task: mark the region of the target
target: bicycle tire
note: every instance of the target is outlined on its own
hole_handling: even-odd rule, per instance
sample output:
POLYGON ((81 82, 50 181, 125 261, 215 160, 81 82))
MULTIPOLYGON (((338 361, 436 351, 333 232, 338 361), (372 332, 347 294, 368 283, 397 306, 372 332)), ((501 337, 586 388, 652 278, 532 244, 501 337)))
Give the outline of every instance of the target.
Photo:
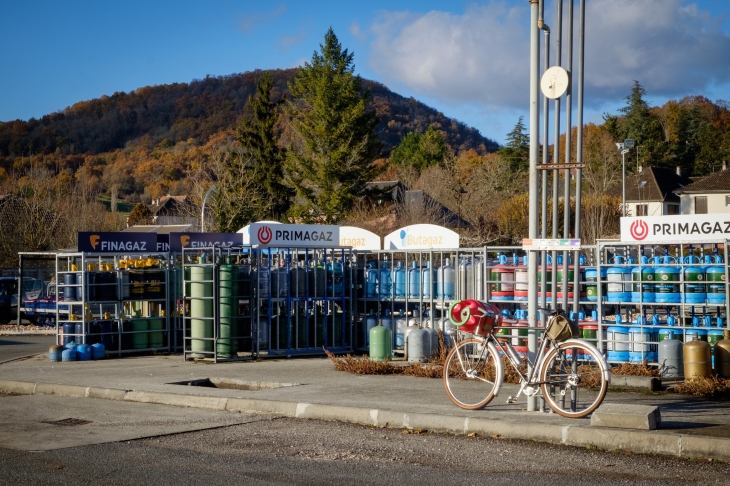
POLYGON ((555 413, 568 418, 578 418, 585 417, 596 409, 604 399, 608 387, 608 383, 601 364, 604 357, 595 355, 594 348, 587 346, 583 343, 573 340, 559 345, 550 350, 543 361, 540 371, 540 379, 543 396, 550 407, 555 413), (569 409, 560 403, 570 399, 569 409), (573 368, 573 357, 577 357, 575 372, 573 368), (575 398, 571 395, 575 391, 575 398))
POLYGON ((484 407, 493 399, 500 384, 503 371, 501 359, 494 351, 494 346, 481 339, 471 338, 459 342, 449 353, 444 363, 443 380, 445 390, 452 402, 461 408, 469 410, 476 410, 484 407))

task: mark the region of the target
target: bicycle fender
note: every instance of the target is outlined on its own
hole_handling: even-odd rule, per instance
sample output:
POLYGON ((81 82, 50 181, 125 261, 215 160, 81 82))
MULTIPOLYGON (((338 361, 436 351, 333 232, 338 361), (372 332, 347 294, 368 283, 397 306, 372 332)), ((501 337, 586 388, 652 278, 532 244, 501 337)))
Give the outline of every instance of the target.
POLYGON ((560 344, 578 343, 590 348, 593 353, 597 356, 601 357, 599 364, 601 368, 605 378, 608 385, 610 385, 611 381, 611 377, 610 368, 608 364, 604 355, 592 344, 584 340, 575 338, 567 340, 560 344))
POLYGON ((487 348, 492 354, 495 358, 496 377, 495 380, 495 389, 494 396, 497 397, 498 396, 503 382, 504 374, 504 367, 503 362, 499 353, 498 352, 496 347, 493 342, 489 341, 487 344, 487 348))

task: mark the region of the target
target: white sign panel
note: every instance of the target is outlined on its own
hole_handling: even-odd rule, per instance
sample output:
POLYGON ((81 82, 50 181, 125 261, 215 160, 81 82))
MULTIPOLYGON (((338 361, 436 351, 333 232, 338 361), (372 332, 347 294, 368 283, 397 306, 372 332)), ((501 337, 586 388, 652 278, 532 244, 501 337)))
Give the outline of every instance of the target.
POLYGON ((730 213, 722 213, 718 214, 661 216, 637 217, 621 217, 621 242, 634 243, 648 242, 652 243, 661 242, 671 243, 680 242, 687 242, 718 241, 730 239, 730 213))
POLYGON ((580 250, 581 246, 581 239, 523 239, 522 246, 523 250, 558 250, 556 251, 565 250, 580 250))
POLYGON ((459 235, 455 232, 441 226, 428 224, 416 224, 399 229, 385 236, 384 241, 384 249, 419 249, 442 248, 454 249, 459 247, 459 235))
POLYGON ((260 223, 252 223, 250 227, 250 244, 266 247, 319 247, 336 247, 340 246, 339 226, 329 225, 307 225, 260 223))
POLYGON ((357 250, 381 250, 381 238, 376 234, 361 228, 350 226, 340 226, 340 236, 339 238, 340 246, 349 246, 357 250))
MULTIPOLYGON (((250 243, 250 224, 238 230, 237 233, 243 233, 243 244, 245 245, 249 245, 250 243)), ((269 224, 281 224, 280 222, 274 221, 259 221, 256 223, 269 224)))

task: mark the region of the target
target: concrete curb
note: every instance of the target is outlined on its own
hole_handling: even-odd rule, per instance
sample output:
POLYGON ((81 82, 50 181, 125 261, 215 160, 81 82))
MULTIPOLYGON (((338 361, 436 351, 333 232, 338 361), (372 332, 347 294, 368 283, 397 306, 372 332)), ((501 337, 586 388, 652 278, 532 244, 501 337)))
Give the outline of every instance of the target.
POLYGON ((646 431, 578 426, 567 426, 538 423, 534 424, 501 420, 422 413, 412 413, 331 405, 236 398, 227 398, 132 390, 112 389, 66 385, 0 380, 0 390, 26 395, 41 394, 74 397, 98 398, 236 412, 270 413, 295 418, 337 421, 370 426, 434 431, 464 435, 474 433, 485 436, 498 436, 504 439, 530 440, 579 447, 594 447, 607 450, 624 450, 639 453, 668 455, 682 457, 715 459, 730 463, 730 439, 707 436, 685 435, 662 431, 646 431))

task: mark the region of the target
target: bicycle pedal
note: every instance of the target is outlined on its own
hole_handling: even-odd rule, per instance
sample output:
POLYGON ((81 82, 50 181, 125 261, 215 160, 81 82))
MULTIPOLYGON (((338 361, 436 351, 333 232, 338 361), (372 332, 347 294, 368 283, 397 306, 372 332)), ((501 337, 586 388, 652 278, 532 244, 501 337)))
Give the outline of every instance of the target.
POLYGON ((512 404, 517 402, 516 398, 511 396, 507 399, 506 403, 508 404, 512 404))

